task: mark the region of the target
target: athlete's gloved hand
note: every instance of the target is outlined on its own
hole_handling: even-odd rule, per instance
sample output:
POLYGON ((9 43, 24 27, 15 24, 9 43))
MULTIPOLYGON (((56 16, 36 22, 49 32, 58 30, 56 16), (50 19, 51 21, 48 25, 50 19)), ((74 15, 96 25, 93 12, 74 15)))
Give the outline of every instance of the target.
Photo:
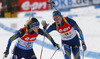
POLYGON ((6 49, 6 51, 4 53, 4 57, 7 57, 9 53, 8 49, 6 49))
POLYGON ((55 44, 57 43, 53 44, 53 46, 57 48, 59 51, 60 47, 59 44, 55 44))
POLYGON ((84 41, 82 41, 82 45, 84 52, 87 48, 86 45, 84 41))
POLYGON ((45 29, 45 31, 48 25, 45 20, 42 20, 41 24, 43 25, 43 29, 45 29))

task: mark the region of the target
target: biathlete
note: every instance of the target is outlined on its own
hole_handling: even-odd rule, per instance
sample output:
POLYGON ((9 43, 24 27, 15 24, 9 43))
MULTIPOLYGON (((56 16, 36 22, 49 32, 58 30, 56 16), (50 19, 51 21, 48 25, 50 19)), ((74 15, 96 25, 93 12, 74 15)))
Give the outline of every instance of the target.
MULTIPOLYGON (((86 46, 82 32, 80 28, 76 22, 70 18, 66 17, 63 17, 60 12, 61 11, 56 10, 58 11, 54 11, 53 14, 53 18, 55 22, 51 25, 50 25, 46 31, 47 32, 49 33, 54 30, 58 31, 60 33, 61 37, 62 46, 64 50, 63 49, 64 57, 66 59, 71 59, 71 50, 73 52, 74 58, 75 59, 80 59, 80 41, 81 39, 83 50, 85 51, 87 47, 86 46), (79 37, 78 35, 79 33, 79 37)), ((42 21, 43 25, 42 23, 44 30, 47 26, 47 25, 46 21, 42 21)))
POLYGON ((42 35, 46 37, 50 40, 53 45, 59 49, 59 48, 58 44, 55 43, 53 39, 48 33, 43 31, 43 30, 39 28, 39 21, 35 18, 31 18, 26 24, 26 26, 22 28, 14 35, 9 39, 7 47, 5 53, 4 51, 4 55, 6 58, 9 53, 9 49, 11 45, 11 44, 16 38, 18 40, 15 46, 13 51, 13 55, 12 59, 19 59, 23 58, 28 59, 37 59, 37 58, 34 52, 32 46, 33 48, 33 43, 36 39, 38 35, 38 34, 42 35))

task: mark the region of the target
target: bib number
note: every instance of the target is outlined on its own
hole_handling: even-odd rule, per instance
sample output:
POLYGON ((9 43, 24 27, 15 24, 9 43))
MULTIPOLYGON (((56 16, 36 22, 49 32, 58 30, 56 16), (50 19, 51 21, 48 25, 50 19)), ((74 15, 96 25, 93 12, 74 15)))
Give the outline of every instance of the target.
POLYGON ((33 42, 25 42, 24 45, 25 43, 25 47, 29 47, 32 46, 33 42))
POLYGON ((66 37, 70 35, 71 35, 71 31, 61 34, 65 37, 66 35, 66 37))

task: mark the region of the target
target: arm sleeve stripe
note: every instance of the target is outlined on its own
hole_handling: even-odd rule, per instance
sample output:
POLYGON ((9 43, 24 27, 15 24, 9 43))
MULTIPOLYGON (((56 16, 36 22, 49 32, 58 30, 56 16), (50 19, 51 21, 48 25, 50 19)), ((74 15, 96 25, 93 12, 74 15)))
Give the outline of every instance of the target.
POLYGON ((11 38, 11 42, 18 37, 15 35, 11 38))
POLYGON ((45 32, 45 33, 50 41, 51 41, 51 38, 49 34, 45 32))
POLYGON ((82 32, 80 28, 78 26, 79 31, 79 34, 81 34, 81 32, 82 32))

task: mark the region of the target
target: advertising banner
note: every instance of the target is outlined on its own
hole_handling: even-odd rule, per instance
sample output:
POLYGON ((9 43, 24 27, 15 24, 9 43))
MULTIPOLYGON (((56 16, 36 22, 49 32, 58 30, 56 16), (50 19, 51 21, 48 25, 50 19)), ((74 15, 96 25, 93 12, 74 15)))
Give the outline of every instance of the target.
POLYGON ((96 5, 100 4, 100 0, 93 0, 93 4, 97 4, 96 5))
POLYGON ((90 5, 89 0, 53 0, 55 3, 55 7, 59 9, 63 9, 75 7, 87 6, 90 5))
POLYGON ((48 0, 19 0, 18 2, 18 6, 20 6, 20 10, 23 11, 30 11, 31 9, 31 5, 34 9, 35 10, 49 10, 49 5, 47 4, 48 0))

